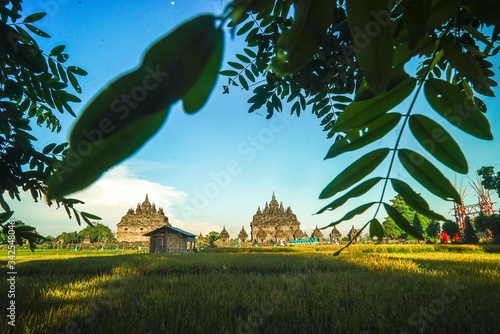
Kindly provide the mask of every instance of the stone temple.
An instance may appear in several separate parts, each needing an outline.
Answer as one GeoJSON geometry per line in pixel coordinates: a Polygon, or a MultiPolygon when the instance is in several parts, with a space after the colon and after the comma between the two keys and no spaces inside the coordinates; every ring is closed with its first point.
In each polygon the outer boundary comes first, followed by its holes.
{"type": "Polygon", "coordinates": [[[251,239],[252,243],[263,244],[279,244],[281,239],[285,244],[292,240],[304,238],[307,235],[300,230],[300,223],[290,207],[290,206],[285,210],[282,203],[278,204],[273,191],[272,199],[268,205],[267,201],[265,207],[261,212],[260,205],[258,208],[256,213],[253,217],[253,221],[250,223],[251,229],[251,239]]]}
{"type": "Polygon", "coordinates": [[[149,242],[148,238],[143,235],[166,225],[171,226],[162,208],[156,209],[155,203],[151,204],[148,199],[148,194],[142,204],[137,204],[137,209],[129,209],[126,215],[122,217],[120,222],[117,225],[117,242],[149,242]]]}

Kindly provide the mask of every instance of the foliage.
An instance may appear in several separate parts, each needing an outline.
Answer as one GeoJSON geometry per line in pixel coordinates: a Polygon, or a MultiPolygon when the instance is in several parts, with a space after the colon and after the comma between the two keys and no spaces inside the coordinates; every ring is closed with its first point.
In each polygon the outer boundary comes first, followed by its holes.
{"type": "MultiPolygon", "coordinates": [[[[352,245],[341,258],[332,258],[332,253],[340,246],[322,247],[282,247],[220,248],[196,254],[135,254],[121,255],[121,251],[90,251],[54,250],[17,253],[22,279],[16,280],[16,291],[30,291],[23,295],[23,307],[16,308],[16,328],[6,325],[7,317],[0,318],[0,327],[5,334],[16,333],[20,327],[38,333],[207,333],[207,328],[217,329],[209,332],[236,333],[332,333],[332,323],[338,333],[441,333],[444,329],[459,328],[462,333],[499,333],[500,297],[500,278],[496,273],[500,264],[499,254],[486,253],[482,246],[401,245],[352,245]],[[188,321],[179,321],[179,310],[188,316],[188,321]],[[141,305],[141,313],[129,305],[141,305]]],[[[0,282],[0,291],[9,291],[6,279],[0,282]]],[[[0,304],[8,302],[7,293],[1,293],[0,304]]],[[[7,260],[7,251],[0,251],[0,261],[7,260]]]]}
{"type": "Polygon", "coordinates": [[[82,230],[78,232],[78,239],[80,243],[88,237],[86,236],[90,236],[91,242],[100,242],[109,243],[117,241],[114,234],[109,227],[100,223],[94,224],[96,225],[86,227],[82,230]]]}
{"type": "Polygon", "coordinates": [[[474,225],[477,231],[481,232],[485,232],[490,235],[495,239],[500,239],[500,215],[496,214],[486,216],[481,212],[474,220],[474,225]]]}
{"type": "Polygon", "coordinates": [[[457,223],[451,220],[448,220],[442,224],[442,231],[446,233],[449,237],[451,241],[455,234],[458,234],[460,237],[460,231],[458,226],[457,223]]]}
{"type": "Polygon", "coordinates": [[[17,245],[22,245],[30,236],[34,243],[30,243],[30,248],[34,249],[36,244],[45,239],[36,233],[35,227],[30,226],[26,224],[19,220],[16,221],[12,221],[5,225],[0,232],[0,244],[8,243],[8,234],[9,236],[8,230],[11,228],[15,230],[19,231],[18,236],[20,238],[16,238],[17,245]]]}
{"type": "Polygon", "coordinates": [[[426,232],[428,237],[434,239],[435,242],[436,240],[436,239],[439,235],[441,231],[441,227],[440,223],[434,220],[427,226],[426,232]]]}
{"type": "MultiPolygon", "coordinates": [[[[20,190],[29,192],[36,202],[47,193],[47,181],[54,171],[54,165],[68,153],[68,143],[51,143],[39,151],[33,144],[38,139],[32,135],[33,126],[42,127],[51,132],[59,132],[61,128],[55,109],[62,114],[67,113],[76,117],[70,104],[81,102],[79,98],[71,93],[72,90],[82,93],[76,76],[83,76],[87,74],[83,69],[65,64],[69,57],[64,51],[65,45],[56,46],[49,53],[41,50],[32,34],[45,38],[51,38],[48,34],[32,24],[45,17],[45,13],[35,13],[27,16],[21,21],[21,0],[2,1],[0,5],[0,173],[0,204],[4,211],[0,216],[0,225],[6,222],[13,214],[5,198],[7,193],[11,199],[21,200],[20,190]]],[[[80,224],[80,217],[86,221],[88,220],[86,214],[73,208],[74,204],[84,203],[78,200],[61,197],[53,198],[58,207],[63,205],[71,219],[72,212],[80,224]]],[[[21,238],[27,238],[31,245],[42,237],[37,234],[22,234],[16,230],[16,234],[21,238]]],[[[49,206],[54,203],[49,201],[49,206]]]]}
{"type": "Polygon", "coordinates": [[[402,135],[407,125],[414,138],[430,156],[456,172],[466,174],[469,165],[455,140],[441,124],[443,118],[466,133],[480,139],[492,140],[490,126],[485,116],[486,104],[476,95],[495,96],[491,88],[496,86],[491,60],[499,51],[498,6],[486,2],[450,0],[446,1],[298,0],[235,0],[228,5],[218,26],[219,19],[211,15],[200,15],[185,22],[150,47],[138,68],[116,79],[90,102],[77,121],[71,132],[68,153],[49,182],[49,196],[57,198],[88,186],[106,170],[134,153],[161,127],[172,104],[182,99],[185,112],[192,113],[202,107],[213,88],[220,68],[223,46],[222,29],[226,21],[230,20],[228,27],[247,42],[247,49],[227,64],[234,69],[219,72],[230,78],[224,92],[234,85],[250,90],[249,82],[255,83],[254,95],[249,100],[251,112],[265,106],[269,118],[285,109],[282,100],[292,103],[291,112],[298,115],[309,106],[335,141],[325,158],[332,158],[344,153],[359,150],[376,141],[388,145],[365,154],[334,178],[320,194],[321,199],[330,198],[360,182],[386,160],[390,161],[387,172],[380,177],[364,181],[320,210],[332,210],[344,204],[351,198],[361,196],[383,180],[383,187],[379,197],[348,212],[343,218],[328,225],[333,226],[364,212],[375,205],[373,217],[358,230],[360,234],[370,224],[371,237],[382,235],[382,228],[376,217],[382,206],[398,226],[417,239],[423,239],[423,234],[413,227],[405,216],[384,201],[388,183],[418,213],[431,219],[445,221],[443,216],[432,211],[427,202],[408,185],[390,174],[397,162],[422,186],[441,199],[461,202],[459,194],[438,168],[421,153],[400,146],[402,135]],[[141,88],[141,98],[134,100],[132,109],[119,97],[141,88]],[[422,92],[431,108],[420,108],[425,114],[414,114],[415,102],[422,92]],[[151,68],[155,69],[156,86],[143,88],[144,79],[152,75],[151,68]],[[389,112],[409,98],[411,102],[406,113],[389,112]],[[409,61],[418,61],[417,70],[407,73],[409,61]],[[396,141],[383,141],[395,128],[396,141]],[[294,17],[288,17],[292,4],[294,17]]]}
{"type": "MultiPolygon", "coordinates": [[[[409,205],[405,201],[402,196],[396,195],[393,199],[389,200],[394,208],[408,221],[412,221],[411,227],[412,226],[417,229],[418,233],[419,233],[425,237],[427,237],[426,230],[431,221],[430,219],[424,216],[419,214],[409,205]],[[417,223],[417,226],[414,224],[417,223]]],[[[403,234],[405,234],[405,230],[397,225],[393,218],[389,216],[384,219],[383,226],[385,232],[385,236],[390,239],[394,239],[398,238],[403,234]]],[[[414,239],[411,235],[409,239],[414,239]]]]}
{"type": "Polygon", "coordinates": [[[71,244],[75,244],[79,242],[78,234],[79,233],[75,231],[73,232],[64,232],[62,233],[58,236],[55,238],[59,241],[57,242],[61,241],[65,243],[71,244]]]}
{"type": "Polygon", "coordinates": [[[205,236],[204,240],[209,246],[213,246],[215,242],[221,239],[220,235],[218,232],[212,231],[205,236]]]}
{"type": "Polygon", "coordinates": [[[470,218],[468,215],[465,219],[464,239],[464,243],[469,244],[474,244],[478,243],[479,239],[474,228],[471,223],[470,218]]]}
{"type": "Polygon", "coordinates": [[[498,172],[495,176],[494,171],[494,167],[490,166],[491,167],[485,167],[483,166],[482,168],[478,170],[478,176],[479,174],[482,178],[482,185],[487,189],[496,191],[499,197],[500,197],[500,172],[498,172]]]}

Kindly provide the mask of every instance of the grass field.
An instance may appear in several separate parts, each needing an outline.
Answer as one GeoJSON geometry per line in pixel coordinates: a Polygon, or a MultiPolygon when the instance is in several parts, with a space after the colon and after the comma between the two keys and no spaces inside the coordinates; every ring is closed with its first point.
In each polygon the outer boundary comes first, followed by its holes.
{"type": "MultiPolygon", "coordinates": [[[[354,245],[339,257],[332,256],[338,247],[333,246],[311,247],[216,249],[193,254],[176,254],[158,255],[126,253],[112,251],[96,252],[51,251],[21,252],[16,253],[16,328],[6,324],[7,280],[1,279],[0,300],[4,315],[0,321],[0,333],[263,333],[500,333],[500,248],[473,246],[392,245],[354,245]]],[[[0,260],[4,268],[7,260],[7,251],[1,251],[0,260]]]]}

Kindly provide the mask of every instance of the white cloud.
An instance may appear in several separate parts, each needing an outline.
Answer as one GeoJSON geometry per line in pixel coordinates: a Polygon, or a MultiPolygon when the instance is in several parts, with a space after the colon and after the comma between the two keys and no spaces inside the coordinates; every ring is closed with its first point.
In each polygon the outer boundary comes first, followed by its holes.
{"type": "MultiPolygon", "coordinates": [[[[125,163],[112,169],[91,186],[68,197],[80,199],[86,203],[82,205],[76,205],[77,209],[94,214],[102,218],[101,222],[116,232],[116,225],[129,208],[135,208],[137,204],[143,202],[146,194],[148,194],[150,202],[155,203],[157,208],[162,207],[172,225],[196,234],[200,232],[204,233],[221,228],[217,225],[207,222],[187,222],[176,218],[171,211],[172,206],[185,204],[187,194],[172,187],[141,179],[137,175],[136,171],[137,163],[125,163]]],[[[74,219],[70,221],[65,211],[62,207],[57,210],[55,204],[50,208],[44,203],[34,203],[29,194],[23,194],[22,202],[12,203],[11,207],[15,212],[14,218],[36,227],[42,235],[57,235],[64,231],[71,231],[83,229],[87,225],[83,222],[80,228],[74,219]]]]}

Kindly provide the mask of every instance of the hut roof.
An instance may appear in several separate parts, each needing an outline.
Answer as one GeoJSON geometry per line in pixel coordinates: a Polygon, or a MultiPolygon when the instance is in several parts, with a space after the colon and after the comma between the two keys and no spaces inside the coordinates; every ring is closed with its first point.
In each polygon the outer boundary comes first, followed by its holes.
{"type": "Polygon", "coordinates": [[[152,231],[148,233],[144,234],[144,236],[151,236],[156,234],[171,233],[179,233],[185,235],[189,237],[196,237],[196,235],[182,230],[171,226],[166,225],[164,226],[159,228],[152,231]]]}

